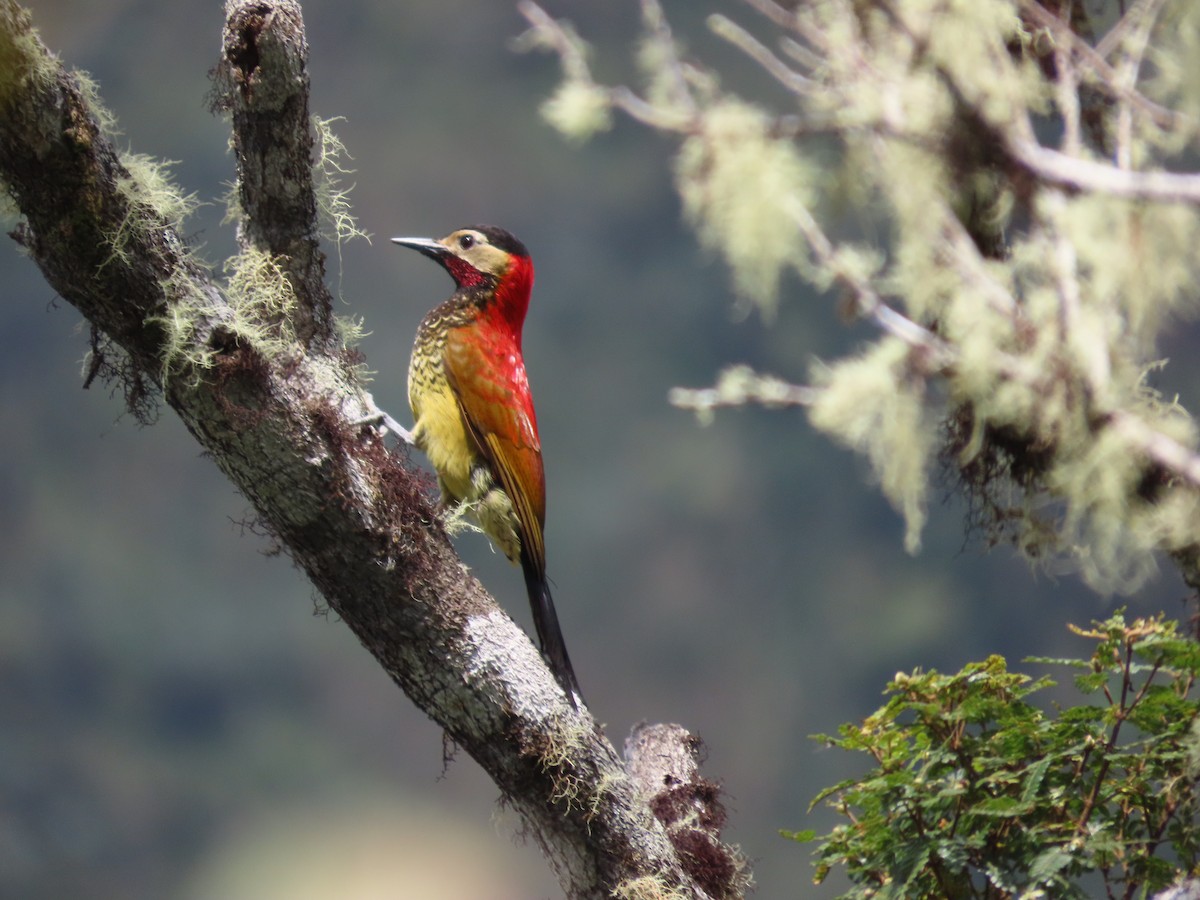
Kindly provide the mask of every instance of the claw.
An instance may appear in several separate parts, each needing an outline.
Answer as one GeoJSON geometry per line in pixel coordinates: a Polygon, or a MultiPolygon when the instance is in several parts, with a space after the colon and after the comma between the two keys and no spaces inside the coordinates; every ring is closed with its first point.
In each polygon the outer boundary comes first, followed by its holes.
{"type": "Polygon", "coordinates": [[[415,446],[415,439],[411,431],[405,428],[387,413],[378,409],[375,413],[358,420],[353,424],[360,425],[368,424],[381,427],[385,433],[390,432],[394,434],[403,442],[415,446]]]}

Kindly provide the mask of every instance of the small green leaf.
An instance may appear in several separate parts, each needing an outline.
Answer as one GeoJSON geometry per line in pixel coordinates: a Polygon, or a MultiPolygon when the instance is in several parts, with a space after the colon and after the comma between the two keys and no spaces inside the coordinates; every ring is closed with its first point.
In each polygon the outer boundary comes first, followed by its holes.
{"type": "Polygon", "coordinates": [[[786,839],[801,843],[809,843],[816,839],[818,833],[813,829],[807,829],[798,831],[794,831],[783,829],[779,829],[779,834],[786,839]]]}
{"type": "Polygon", "coordinates": [[[1073,862],[1073,857],[1071,853],[1060,847],[1054,846],[1037,855],[1033,860],[1029,868],[1029,877],[1034,883],[1041,884],[1052,878],[1073,862]]]}
{"type": "Polygon", "coordinates": [[[984,816],[996,816],[1013,817],[1025,815],[1034,809],[1034,803],[1007,797],[997,797],[985,800],[972,806],[969,811],[972,813],[984,816]]]}

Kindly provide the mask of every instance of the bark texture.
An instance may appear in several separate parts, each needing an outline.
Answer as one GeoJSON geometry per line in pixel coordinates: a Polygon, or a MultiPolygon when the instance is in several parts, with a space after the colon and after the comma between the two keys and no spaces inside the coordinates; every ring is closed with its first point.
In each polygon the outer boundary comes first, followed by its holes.
{"type": "MultiPolygon", "coordinates": [[[[462,565],[447,539],[422,478],[362,420],[376,410],[354,375],[353,360],[336,335],[318,237],[303,23],[299,5],[289,0],[228,2],[216,106],[230,113],[243,218],[239,224],[242,269],[256,273],[247,286],[220,285],[189,253],[177,230],[176,203],[143,171],[144,163],[119,154],[107,137],[88,89],[46,50],[31,27],[29,13],[10,0],[0,0],[0,184],[24,217],[13,238],[26,248],[54,288],[93,324],[93,372],[121,379],[134,406],[159,393],[239,490],[328,602],[408,696],[484,767],[542,848],[568,897],[735,897],[744,890],[741,876],[715,879],[712,853],[737,854],[714,839],[701,868],[668,830],[586,709],[574,711],[529,640],[462,565]]],[[[693,750],[690,736],[681,730],[671,733],[693,750]]]]}

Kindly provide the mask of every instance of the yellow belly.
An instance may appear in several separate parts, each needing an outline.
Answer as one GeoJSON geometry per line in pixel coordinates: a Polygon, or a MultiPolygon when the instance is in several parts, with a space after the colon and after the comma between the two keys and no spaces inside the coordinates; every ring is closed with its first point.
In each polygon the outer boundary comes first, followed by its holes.
{"type": "Polygon", "coordinates": [[[414,437],[418,447],[425,452],[438,475],[444,497],[449,502],[461,502],[472,498],[471,472],[479,461],[472,439],[466,431],[458,405],[445,382],[440,385],[426,385],[409,394],[415,420],[414,437]]]}
{"type": "Polygon", "coordinates": [[[431,384],[417,380],[410,387],[410,398],[415,420],[413,432],[417,446],[427,455],[437,474],[444,501],[448,504],[469,503],[468,513],[509,559],[515,562],[519,559],[520,544],[518,519],[510,499],[496,483],[484,459],[477,453],[473,439],[467,432],[457,403],[446,382],[431,384]]]}
{"type": "Polygon", "coordinates": [[[442,342],[433,340],[423,342],[418,338],[409,372],[409,398],[414,418],[413,436],[417,446],[426,454],[437,474],[444,502],[448,504],[467,504],[468,513],[509,559],[515,562],[519,560],[521,543],[518,518],[510,498],[502,489],[467,429],[458,403],[450,387],[441,362],[442,342]]]}

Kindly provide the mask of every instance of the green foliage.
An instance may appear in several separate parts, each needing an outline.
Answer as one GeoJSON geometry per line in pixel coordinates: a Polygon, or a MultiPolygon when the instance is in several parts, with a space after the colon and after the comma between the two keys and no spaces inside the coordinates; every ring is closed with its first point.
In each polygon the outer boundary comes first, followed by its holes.
{"type": "Polygon", "coordinates": [[[897,674],[888,687],[889,701],[860,725],[842,725],[837,737],[819,736],[827,744],[870,757],[872,770],[825,791],[817,797],[849,820],[825,835],[784,833],[799,842],[818,841],[816,882],[843,867],[854,887],[844,897],[965,898],[1086,897],[1081,878],[1097,872],[1111,897],[1143,897],[1200,869],[1200,825],[1195,790],[1200,771],[1199,702],[1192,692],[1200,667],[1200,644],[1177,634],[1176,623],[1159,618],[1128,621],[1119,613],[1087,630],[1072,629],[1096,644],[1089,660],[1033,660],[1073,668],[1076,689],[1093,701],[1048,714],[1029,700],[1054,682],[1007,671],[1005,660],[995,655],[949,676],[934,671],[897,674]]]}

